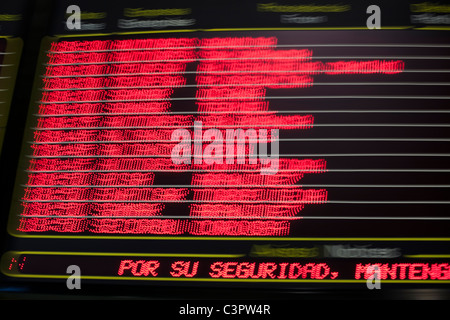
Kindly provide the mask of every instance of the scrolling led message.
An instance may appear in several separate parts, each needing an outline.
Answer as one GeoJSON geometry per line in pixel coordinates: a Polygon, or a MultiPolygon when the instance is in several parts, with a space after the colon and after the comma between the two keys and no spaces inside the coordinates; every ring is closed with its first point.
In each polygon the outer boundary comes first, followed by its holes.
{"type": "Polygon", "coordinates": [[[294,259],[278,258],[249,260],[245,257],[237,258],[226,258],[198,257],[194,258],[162,256],[146,254],[140,256],[136,254],[128,256],[117,253],[111,254],[105,253],[93,254],[54,252],[31,252],[22,254],[17,251],[4,259],[2,271],[8,275],[30,277],[37,276],[61,278],[65,276],[65,272],[68,265],[75,264],[83,270],[83,275],[92,278],[103,279],[144,280],[183,281],[187,279],[211,281],[227,281],[278,282],[337,282],[341,281],[352,282],[364,282],[372,276],[374,266],[379,268],[379,279],[388,282],[406,281],[418,283],[430,282],[441,283],[447,283],[450,279],[450,264],[433,259],[420,259],[413,262],[408,262],[404,259],[388,260],[367,259],[331,260],[325,261],[318,259],[294,259]]]}
{"type": "Polygon", "coordinates": [[[267,90],[280,90],[281,94],[292,88],[308,88],[314,85],[314,76],[321,74],[334,77],[344,74],[399,74],[405,66],[402,60],[343,60],[328,62],[313,60],[313,51],[309,49],[277,49],[277,37],[229,37],[224,38],[180,38],[53,42],[49,51],[43,86],[28,169],[28,180],[22,199],[23,209],[17,231],[32,233],[136,234],[218,236],[285,236],[290,234],[291,221],[301,218],[300,213],[307,206],[327,203],[328,191],[324,188],[303,188],[296,184],[307,174],[317,174],[327,172],[326,160],[322,158],[296,158],[290,157],[249,159],[236,156],[240,149],[250,153],[250,146],[237,130],[255,129],[247,140],[256,139],[265,150],[277,138],[275,129],[296,131],[313,130],[315,118],[309,114],[284,115],[270,109],[267,90]],[[175,101],[182,103],[195,103],[196,112],[185,112],[172,108],[175,101]],[[185,129],[187,147],[172,136],[176,129],[185,129]],[[175,162],[172,156],[175,149],[178,153],[187,152],[187,156],[175,162]],[[214,144],[210,129],[216,137],[224,138],[227,144],[214,144]],[[173,212],[182,212],[187,205],[187,215],[167,215],[167,207],[173,212]],[[261,174],[268,167],[277,169],[271,174],[261,174]],[[185,186],[166,184],[186,180],[185,186]],[[191,96],[180,96],[180,90],[187,90],[191,96]],[[193,74],[195,78],[193,85],[186,80],[193,74]]]}

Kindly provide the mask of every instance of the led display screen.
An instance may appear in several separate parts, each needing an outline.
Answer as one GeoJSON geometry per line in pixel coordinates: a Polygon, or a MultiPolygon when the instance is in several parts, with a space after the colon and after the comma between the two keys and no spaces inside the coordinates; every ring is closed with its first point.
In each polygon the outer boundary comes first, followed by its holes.
{"type": "Polygon", "coordinates": [[[45,41],[37,98],[30,112],[8,231],[18,238],[47,240],[43,247],[51,248],[49,239],[90,239],[89,244],[72,245],[70,250],[13,250],[4,256],[2,270],[15,277],[66,277],[67,265],[79,265],[86,276],[96,279],[194,280],[292,283],[311,282],[364,282],[370,275],[369,266],[380,266],[382,279],[388,282],[447,283],[450,277],[447,254],[448,226],[448,113],[446,45],[443,38],[409,37],[403,32],[392,32],[373,42],[362,41],[357,34],[287,32],[242,32],[207,34],[72,39],[52,38],[45,41]],[[132,239],[117,252],[104,241],[132,239]],[[423,247],[411,245],[423,241],[423,247]]]}
{"type": "MultiPolygon", "coordinates": [[[[81,31],[62,29],[68,16],[59,11],[53,27],[55,35],[43,37],[26,122],[17,169],[7,228],[9,240],[0,264],[4,278],[13,283],[66,281],[73,266],[81,270],[81,281],[103,284],[284,289],[366,289],[375,273],[382,286],[396,288],[450,288],[449,148],[450,136],[449,99],[450,49],[447,30],[412,30],[397,26],[371,31],[345,26],[333,29],[258,27],[242,25],[231,28],[219,20],[215,30],[200,7],[175,6],[170,10],[125,8],[115,15],[93,4],[91,10],[83,11],[81,31]]],[[[276,17],[287,26],[306,22],[292,13],[305,7],[280,7],[276,4],[257,4],[251,13],[257,17],[276,17]],[[280,18],[276,10],[286,11],[280,18]]],[[[340,10],[350,16],[350,8],[342,4],[320,10],[340,10]]],[[[0,51],[4,52],[7,41],[0,41],[0,51]]],[[[411,7],[412,13],[423,9],[411,7]]]]}

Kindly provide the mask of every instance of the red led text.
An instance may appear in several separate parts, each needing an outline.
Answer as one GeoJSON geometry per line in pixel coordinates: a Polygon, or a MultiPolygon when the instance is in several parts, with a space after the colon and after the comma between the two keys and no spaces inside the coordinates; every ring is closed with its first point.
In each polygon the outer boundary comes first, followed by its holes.
{"type": "Polygon", "coordinates": [[[403,263],[385,264],[378,263],[374,264],[357,264],[355,271],[355,279],[367,279],[374,274],[370,270],[369,266],[377,266],[379,270],[378,275],[381,280],[394,279],[407,280],[450,280],[450,265],[447,263],[436,263],[432,264],[426,263],[403,263]]]}
{"type": "Polygon", "coordinates": [[[153,260],[145,261],[147,260],[140,260],[136,261],[130,260],[122,260],[119,267],[118,275],[123,275],[125,274],[135,276],[151,276],[155,277],[158,275],[157,270],[161,264],[157,261],[153,260]]]}
{"type": "Polygon", "coordinates": [[[228,278],[251,279],[322,279],[329,278],[334,279],[338,276],[338,272],[332,272],[329,266],[325,263],[310,263],[302,265],[298,263],[283,263],[265,262],[259,263],[251,262],[223,262],[219,261],[211,264],[210,268],[211,272],[208,274],[213,278],[228,278]]]}

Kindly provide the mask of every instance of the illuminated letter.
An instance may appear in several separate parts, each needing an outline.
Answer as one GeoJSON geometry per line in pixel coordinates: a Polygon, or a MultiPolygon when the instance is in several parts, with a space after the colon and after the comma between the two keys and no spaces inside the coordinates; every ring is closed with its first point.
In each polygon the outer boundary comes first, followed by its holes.
{"type": "Polygon", "coordinates": [[[221,261],[217,262],[216,262],[210,265],[210,268],[212,272],[209,273],[210,276],[214,278],[219,278],[221,276],[222,272],[222,270],[223,262],[219,262],[221,261]]]}
{"type": "Polygon", "coordinates": [[[323,279],[330,274],[330,270],[329,266],[325,263],[320,263],[316,265],[314,275],[314,279],[323,279]]]}
{"type": "Polygon", "coordinates": [[[292,263],[289,268],[289,272],[288,277],[290,279],[295,279],[299,277],[302,273],[303,269],[301,265],[297,263],[292,263]]]}
{"type": "Polygon", "coordinates": [[[286,279],[287,277],[285,273],[286,271],[286,267],[290,264],[288,263],[280,263],[280,272],[278,278],[279,279],[286,279]]]}
{"type": "Polygon", "coordinates": [[[69,30],[75,30],[73,29],[80,30],[81,28],[81,11],[79,6],[75,5],[71,5],[67,7],[66,13],[71,14],[68,18],[66,22],[66,25],[69,30]]]}
{"type": "Polygon", "coordinates": [[[157,261],[151,261],[139,260],[134,263],[131,271],[134,276],[143,276],[141,275],[147,276],[151,273],[153,276],[157,276],[157,274],[155,271],[159,266],[159,262],[157,261]]]}
{"type": "Polygon", "coordinates": [[[381,29],[381,11],[379,6],[375,5],[370,5],[367,9],[366,13],[370,14],[371,12],[372,14],[367,20],[366,24],[368,29],[381,29]]]}
{"type": "Polygon", "coordinates": [[[304,265],[303,270],[302,278],[306,278],[308,273],[310,274],[310,278],[312,279],[314,278],[313,276],[315,273],[315,264],[313,263],[309,263],[304,265]]]}
{"type": "Polygon", "coordinates": [[[255,263],[252,263],[245,262],[238,264],[238,265],[236,269],[236,274],[238,278],[242,278],[243,279],[248,278],[253,274],[255,267],[255,263]]]}
{"type": "Polygon", "coordinates": [[[361,279],[361,275],[366,273],[367,271],[368,266],[367,265],[363,266],[362,264],[357,264],[356,266],[355,275],[355,279],[361,279]]]}
{"type": "Polygon", "coordinates": [[[172,264],[172,271],[169,273],[174,277],[179,277],[183,275],[187,277],[194,277],[197,273],[198,266],[200,261],[194,262],[191,272],[189,274],[189,269],[191,265],[191,261],[177,261],[172,264]]]}
{"type": "Polygon", "coordinates": [[[119,268],[118,275],[123,275],[125,269],[131,269],[133,267],[134,263],[132,260],[122,260],[120,265],[119,268]]]}

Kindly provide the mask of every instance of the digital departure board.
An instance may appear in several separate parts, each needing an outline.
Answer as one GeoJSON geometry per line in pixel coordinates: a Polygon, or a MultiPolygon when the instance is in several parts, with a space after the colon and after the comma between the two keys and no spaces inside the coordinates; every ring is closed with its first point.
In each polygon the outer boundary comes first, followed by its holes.
{"type": "MultiPolygon", "coordinates": [[[[82,281],[98,281],[108,283],[159,285],[164,284],[261,288],[331,289],[348,288],[364,290],[376,267],[381,285],[403,288],[450,288],[449,146],[450,138],[449,98],[450,49],[448,31],[414,30],[399,27],[388,30],[313,30],[262,28],[163,30],[76,34],[69,33],[43,38],[7,227],[13,241],[1,260],[1,271],[12,281],[68,279],[68,266],[80,267],[82,281]]],[[[195,19],[195,10],[178,14],[195,19]]],[[[125,10],[125,17],[144,13],[125,10]]],[[[265,5],[258,12],[271,11],[265,5]]]]}

